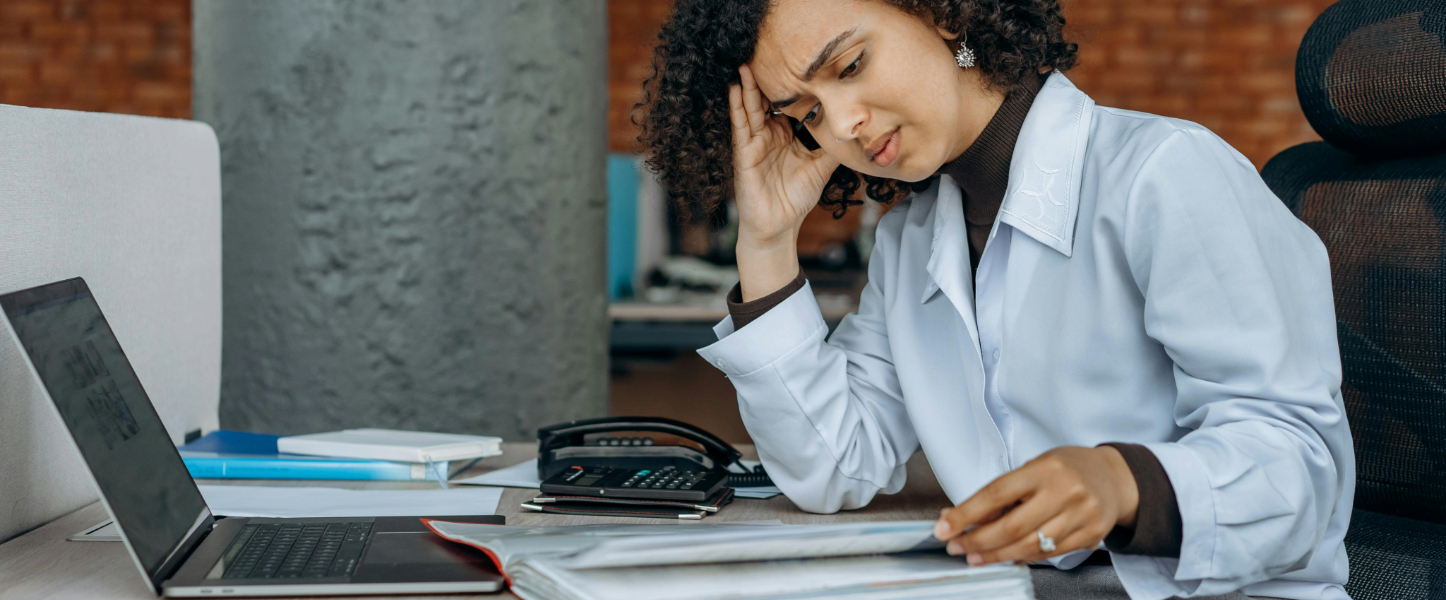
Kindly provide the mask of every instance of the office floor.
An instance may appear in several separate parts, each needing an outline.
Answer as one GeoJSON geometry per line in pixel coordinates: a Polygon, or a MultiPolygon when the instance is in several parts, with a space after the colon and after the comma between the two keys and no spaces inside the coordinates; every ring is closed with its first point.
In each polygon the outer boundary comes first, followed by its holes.
{"type": "Polygon", "coordinates": [[[614,416],[653,416],[670,418],[693,424],[734,444],[751,443],[738,412],[734,388],[720,371],[690,350],[669,355],[613,357],[610,381],[610,414],[614,416]]]}

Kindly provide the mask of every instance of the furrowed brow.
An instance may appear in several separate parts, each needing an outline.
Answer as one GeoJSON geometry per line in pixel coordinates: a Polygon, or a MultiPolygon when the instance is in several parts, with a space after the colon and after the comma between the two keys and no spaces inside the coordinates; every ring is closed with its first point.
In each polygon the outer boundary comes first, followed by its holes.
{"type": "MultiPolygon", "coordinates": [[[[857,26],[838,35],[825,45],[806,70],[802,78],[804,82],[811,81],[817,73],[832,57],[837,48],[851,37],[857,31],[857,26]]],[[[799,101],[799,96],[795,95],[791,97],[770,103],[774,110],[781,110],[799,101]]]]}
{"type": "Polygon", "coordinates": [[[810,81],[817,73],[832,57],[836,49],[856,32],[857,26],[838,35],[825,45],[805,72],[802,78],[805,81],[810,81]]]}

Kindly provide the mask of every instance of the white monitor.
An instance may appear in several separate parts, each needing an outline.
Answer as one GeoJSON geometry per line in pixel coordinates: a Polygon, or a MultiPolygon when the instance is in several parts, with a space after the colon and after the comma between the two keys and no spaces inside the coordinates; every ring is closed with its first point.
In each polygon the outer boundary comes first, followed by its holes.
{"type": "MultiPolygon", "coordinates": [[[[219,147],[210,126],[198,122],[0,105],[0,294],[82,276],[98,296],[106,299],[107,316],[175,444],[188,431],[217,429],[221,358],[221,221],[219,147]]],[[[5,540],[99,499],[86,471],[48,405],[49,401],[30,373],[18,342],[6,334],[0,341],[0,482],[0,540],[5,540]]]]}

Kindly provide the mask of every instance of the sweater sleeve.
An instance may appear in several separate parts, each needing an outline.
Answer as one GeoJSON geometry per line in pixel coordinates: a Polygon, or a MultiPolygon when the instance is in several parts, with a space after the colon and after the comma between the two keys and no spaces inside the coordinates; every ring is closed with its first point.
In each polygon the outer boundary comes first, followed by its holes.
{"type": "Polygon", "coordinates": [[[787,284],[783,288],[765,296],[748,302],[743,302],[741,295],[741,285],[737,284],[728,292],[726,299],[728,309],[734,325],[735,330],[740,329],[758,318],[802,288],[806,280],[801,269],[794,280],[787,284]]]}
{"type": "Polygon", "coordinates": [[[1121,453],[1136,482],[1139,497],[1135,528],[1116,527],[1104,540],[1107,549],[1116,553],[1160,557],[1179,558],[1183,536],[1183,526],[1175,491],[1161,463],[1149,449],[1139,444],[1106,443],[1121,453]]]}

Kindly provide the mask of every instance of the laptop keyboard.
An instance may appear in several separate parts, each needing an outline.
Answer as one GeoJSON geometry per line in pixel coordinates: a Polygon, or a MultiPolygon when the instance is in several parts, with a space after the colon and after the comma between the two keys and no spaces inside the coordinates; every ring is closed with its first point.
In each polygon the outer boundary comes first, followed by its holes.
{"type": "Polygon", "coordinates": [[[223,559],[225,569],[223,577],[227,579],[342,577],[350,576],[358,563],[372,527],[371,523],[339,522],[334,523],[282,524],[247,524],[228,548],[223,559]]]}

